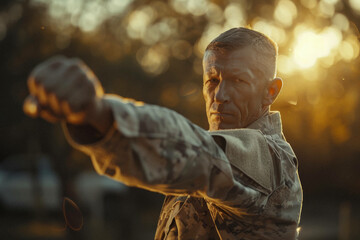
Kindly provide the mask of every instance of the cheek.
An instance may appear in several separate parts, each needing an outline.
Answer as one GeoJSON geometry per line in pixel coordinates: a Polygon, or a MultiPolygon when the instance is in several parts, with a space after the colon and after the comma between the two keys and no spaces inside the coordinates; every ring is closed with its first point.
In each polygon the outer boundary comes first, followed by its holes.
{"type": "Polygon", "coordinates": [[[203,96],[207,107],[209,103],[210,105],[213,99],[213,95],[212,92],[207,89],[203,89],[203,96]]]}

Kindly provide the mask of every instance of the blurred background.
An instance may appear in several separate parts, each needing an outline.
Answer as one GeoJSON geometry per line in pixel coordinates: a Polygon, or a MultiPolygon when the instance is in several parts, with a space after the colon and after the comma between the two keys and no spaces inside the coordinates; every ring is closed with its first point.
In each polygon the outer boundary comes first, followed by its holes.
{"type": "MultiPolygon", "coordinates": [[[[81,58],[92,68],[103,84],[105,91],[174,109],[207,130],[202,92],[201,61],[204,50],[209,41],[225,30],[233,27],[247,26],[271,36],[279,44],[278,75],[284,79],[284,88],[273,109],[281,111],[285,136],[293,147],[299,159],[299,173],[303,184],[304,198],[300,235],[301,240],[360,239],[360,69],[359,52],[360,0],[253,0],[80,0],[2,0],[0,4],[0,71],[1,75],[0,156],[0,238],[25,240],[36,239],[100,239],[104,240],[121,239],[153,239],[163,195],[128,187],[96,174],[88,157],[69,147],[59,125],[51,125],[42,120],[27,118],[22,111],[22,103],[28,93],[26,83],[27,77],[35,65],[56,54],[81,58]],[[78,232],[66,227],[62,207],[64,197],[70,198],[78,207],[83,216],[83,227],[78,232]]],[[[69,211],[79,212],[73,204],[69,204],[69,211]]]]}

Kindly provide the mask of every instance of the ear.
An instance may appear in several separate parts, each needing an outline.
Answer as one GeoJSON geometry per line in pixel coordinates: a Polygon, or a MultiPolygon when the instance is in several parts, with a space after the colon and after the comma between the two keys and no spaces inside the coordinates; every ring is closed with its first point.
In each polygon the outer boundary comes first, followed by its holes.
{"type": "Polygon", "coordinates": [[[282,88],[283,82],[281,78],[276,77],[268,83],[267,87],[263,101],[263,105],[266,106],[270,106],[276,99],[282,88]]]}

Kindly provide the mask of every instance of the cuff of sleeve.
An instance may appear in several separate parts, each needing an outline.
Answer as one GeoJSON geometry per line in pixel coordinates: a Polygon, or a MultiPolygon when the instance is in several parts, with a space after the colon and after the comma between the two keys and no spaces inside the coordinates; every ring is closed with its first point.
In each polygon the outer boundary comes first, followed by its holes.
{"type": "Polygon", "coordinates": [[[62,122],[62,125],[65,136],[68,141],[73,147],[82,151],[90,155],[90,148],[94,148],[103,145],[111,139],[116,131],[117,130],[114,123],[107,133],[103,136],[99,137],[98,132],[90,126],[76,126],[65,123],[67,122],[62,122]]]}
{"type": "Polygon", "coordinates": [[[112,126],[109,130],[105,135],[100,135],[95,129],[90,126],[77,126],[69,124],[65,122],[62,123],[65,135],[69,143],[74,147],[88,154],[92,152],[90,149],[98,148],[106,144],[112,137],[113,139],[115,133],[118,132],[120,136],[129,137],[139,137],[139,122],[137,114],[135,109],[136,107],[144,105],[142,102],[137,102],[133,100],[124,98],[114,95],[108,94],[104,96],[104,100],[108,102],[111,109],[113,113],[114,118],[114,122],[112,126]]]}

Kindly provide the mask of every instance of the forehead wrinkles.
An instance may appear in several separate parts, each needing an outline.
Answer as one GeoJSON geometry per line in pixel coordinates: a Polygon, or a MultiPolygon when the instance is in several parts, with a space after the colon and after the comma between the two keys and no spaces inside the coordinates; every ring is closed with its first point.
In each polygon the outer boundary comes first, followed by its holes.
{"type": "Polygon", "coordinates": [[[225,73],[230,74],[237,75],[244,74],[248,75],[250,79],[256,79],[257,72],[256,69],[252,68],[251,65],[247,66],[243,66],[240,62],[235,61],[231,61],[231,59],[212,57],[208,58],[204,58],[205,69],[205,74],[210,75],[220,75],[226,71],[225,73]]]}
{"type": "MultiPolygon", "coordinates": [[[[261,56],[256,50],[249,60],[243,59],[236,59],[236,50],[232,51],[206,50],[204,54],[203,61],[206,73],[215,73],[208,70],[215,67],[215,70],[219,71],[223,71],[225,67],[229,70],[234,72],[234,70],[245,73],[252,78],[259,78],[269,80],[273,79],[272,65],[267,56],[261,56]],[[241,71],[237,70],[241,67],[241,71]],[[244,61],[246,66],[243,66],[244,61]],[[228,65],[233,65],[231,67],[228,65]]],[[[240,48],[240,50],[245,48],[240,48]]]]}

